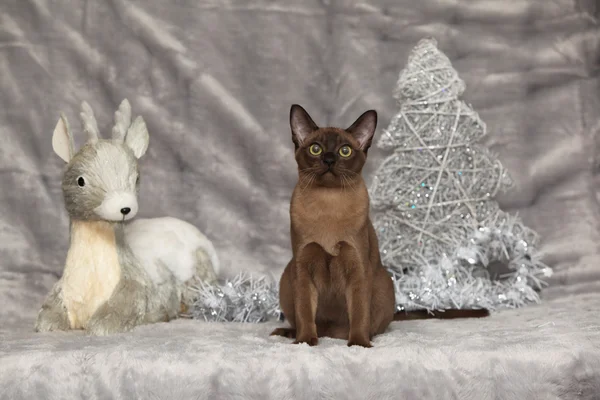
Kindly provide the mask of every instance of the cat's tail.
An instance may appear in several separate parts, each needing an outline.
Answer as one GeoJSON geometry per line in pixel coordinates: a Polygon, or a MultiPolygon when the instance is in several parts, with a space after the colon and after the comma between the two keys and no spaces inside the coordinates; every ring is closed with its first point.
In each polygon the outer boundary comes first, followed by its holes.
{"type": "Polygon", "coordinates": [[[420,310],[415,310],[404,312],[397,312],[394,316],[394,321],[420,320],[423,319],[447,319],[470,318],[480,318],[490,316],[489,310],[485,309],[448,309],[446,310],[438,310],[434,311],[420,310]]]}

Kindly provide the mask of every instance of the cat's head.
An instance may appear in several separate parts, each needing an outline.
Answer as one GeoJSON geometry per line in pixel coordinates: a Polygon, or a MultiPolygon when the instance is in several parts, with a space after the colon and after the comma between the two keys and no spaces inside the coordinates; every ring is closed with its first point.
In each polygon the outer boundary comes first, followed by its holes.
{"type": "Polygon", "coordinates": [[[79,220],[100,220],[116,222],[132,219],[137,213],[139,181],[138,159],[144,155],[148,146],[149,136],[144,120],[139,115],[132,123],[131,118],[131,106],[125,98],[115,113],[115,121],[111,139],[101,139],[92,109],[86,102],[82,103],[81,119],[88,138],[87,142],[75,153],[73,137],[66,117],[62,114],[55,128],[52,141],[54,152],[67,163],[62,183],[63,194],[66,208],[71,218],[79,220]]]}
{"type": "Polygon", "coordinates": [[[296,104],[291,106],[290,115],[290,122],[293,142],[295,146],[295,155],[301,180],[309,184],[330,187],[343,187],[352,184],[353,180],[360,178],[361,172],[367,158],[367,153],[372,141],[377,123],[377,113],[373,110],[366,111],[347,129],[327,127],[323,128],[318,127],[304,108],[296,104]]]}

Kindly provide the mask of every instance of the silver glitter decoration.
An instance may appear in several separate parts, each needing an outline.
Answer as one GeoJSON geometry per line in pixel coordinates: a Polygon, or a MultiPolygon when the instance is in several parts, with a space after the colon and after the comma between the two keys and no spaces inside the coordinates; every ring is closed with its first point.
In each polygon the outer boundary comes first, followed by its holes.
{"type": "Polygon", "coordinates": [[[209,284],[205,282],[201,282],[200,286],[194,288],[196,300],[192,308],[192,316],[196,319],[215,322],[244,322],[253,323],[264,322],[271,319],[281,317],[277,286],[265,277],[255,278],[248,274],[242,273],[232,279],[218,284],[209,284]]]}
{"type": "Polygon", "coordinates": [[[438,50],[435,39],[424,39],[411,51],[406,68],[401,72],[394,94],[400,109],[378,141],[378,147],[394,152],[379,166],[370,189],[371,202],[374,210],[374,224],[378,234],[383,262],[393,274],[398,310],[422,309],[435,310],[451,308],[481,308],[518,307],[530,302],[539,302],[538,291],[546,284],[540,279],[551,275],[551,269],[542,263],[536,249],[536,234],[524,226],[518,218],[501,212],[493,197],[513,184],[509,175],[500,163],[487,149],[476,144],[486,133],[486,126],[471,107],[459,99],[466,87],[447,57],[438,50]],[[493,269],[503,267],[502,273],[494,273],[493,269]]]}

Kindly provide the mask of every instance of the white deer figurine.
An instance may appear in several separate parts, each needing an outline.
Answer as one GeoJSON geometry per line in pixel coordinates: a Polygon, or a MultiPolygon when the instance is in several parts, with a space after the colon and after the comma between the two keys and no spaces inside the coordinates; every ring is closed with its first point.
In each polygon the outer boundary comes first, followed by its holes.
{"type": "Polygon", "coordinates": [[[92,109],[83,101],[81,116],[89,141],[75,154],[72,134],[65,116],[61,114],[53,134],[52,143],[55,153],[67,163],[62,183],[65,205],[70,218],[70,243],[62,277],[54,286],[39,312],[35,328],[39,332],[58,330],[83,329],[96,336],[128,331],[137,325],[171,320],[187,310],[193,301],[190,287],[200,281],[215,282],[219,268],[219,261],[212,243],[196,228],[187,222],[169,217],[131,220],[137,214],[139,181],[138,159],[144,155],[148,147],[149,135],[144,121],[140,115],[132,123],[130,103],[125,98],[115,113],[115,122],[111,139],[101,139],[92,109]]]}

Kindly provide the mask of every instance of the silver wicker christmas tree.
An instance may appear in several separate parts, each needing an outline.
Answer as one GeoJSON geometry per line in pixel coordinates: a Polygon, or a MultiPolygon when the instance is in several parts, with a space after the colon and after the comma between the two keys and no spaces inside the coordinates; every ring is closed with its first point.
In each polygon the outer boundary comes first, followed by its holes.
{"type": "Polygon", "coordinates": [[[370,191],[375,226],[378,234],[383,262],[394,275],[398,310],[409,309],[442,310],[452,308],[480,308],[517,307],[532,301],[539,301],[538,291],[545,283],[540,279],[551,274],[551,269],[542,263],[535,248],[536,234],[524,226],[518,218],[502,212],[494,200],[497,193],[510,187],[511,181],[503,166],[484,148],[475,143],[486,134],[486,126],[471,107],[458,98],[466,88],[450,61],[438,48],[435,39],[424,39],[411,51],[406,68],[401,72],[394,95],[400,110],[380,136],[378,147],[394,151],[377,170],[370,191]]]}

